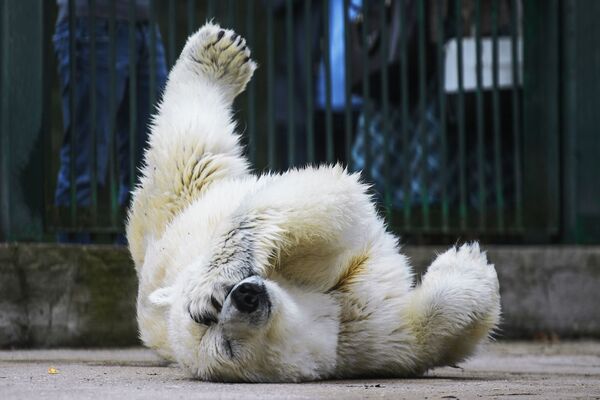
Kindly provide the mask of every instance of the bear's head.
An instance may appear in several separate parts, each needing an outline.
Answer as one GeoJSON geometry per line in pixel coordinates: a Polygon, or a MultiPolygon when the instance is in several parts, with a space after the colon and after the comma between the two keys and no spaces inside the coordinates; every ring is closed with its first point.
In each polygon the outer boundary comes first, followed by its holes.
{"type": "Polygon", "coordinates": [[[172,357],[193,376],[203,380],[218,381],[276,382],[302,381],[326,378],[333,373],[336,363],[336,352],[339,327],[339,307],[331,295],[317,292],[293,285],[280,276],[272,274],[266,279],[253,275],[243,279],[228,289],[223,302],[217,308],[217,317],[199,318],[190,311],[189,289],[190,282],[197,282],[197,268],[191,267],[181,273],[175,285],[157,290],[148,297],[155,307],[163,308],[167,319],[167,341],[172,357]]]}

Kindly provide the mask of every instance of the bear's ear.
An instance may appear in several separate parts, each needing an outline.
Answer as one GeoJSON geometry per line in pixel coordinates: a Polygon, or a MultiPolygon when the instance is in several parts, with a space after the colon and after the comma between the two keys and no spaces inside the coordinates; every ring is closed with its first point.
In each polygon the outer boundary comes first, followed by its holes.
{"type": "Polygon", "coordinates": [[[148,298],[152,304],[162,307],[170,306],[173,302],[174,298],[174,291],[173,287],[169,286],[170,287],[161,288],[156,290],[150,294],[148,298]]]}

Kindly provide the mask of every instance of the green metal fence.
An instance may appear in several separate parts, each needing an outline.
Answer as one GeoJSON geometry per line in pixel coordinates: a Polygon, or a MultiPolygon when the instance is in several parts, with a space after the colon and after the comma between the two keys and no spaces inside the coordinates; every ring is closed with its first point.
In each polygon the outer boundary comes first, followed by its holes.
{"type": "MultiPolygon", "coordinates": [[[[136,45],[139,23],[135,0],[128,3],[129,48],[127,93],[136,93],[140,85],[149,84],[149,97],[128,96],[129,164],[119,164],[115,100],[117,68],[117,1],[110,1],[110,16],[97,16],[102,0],[85,1],[89,14],[77,16],[78,0],[68,0],[70,32],[85,22],[94,28],[102,20],[108,25],[108,44],[101,43],[91,28],[85,68],[92,82],[98,81],[98,46],[108,46],[108,115],[96,115],[98,96],[93,88],[88,96],[91,146],[97,148],[101,119],[108,119],[108,155],[90,151],[89,203],[78,201],[76,162],[69,164],[69,204],[56,206],[55,192],[64,124],[75,127],[81,115],[71,112],[66,122],[61,119],[60,86],[51,41],[57,9],[53,2],[7,0],[2,6],[3,75],[2,79],[3,235],[9,239],[53,240],[58,232],[89,232],[97,241],[109,241],[123,229],[124,203],[119,197],[120,176],[129,169],[129,186],[133,186],[144,140],[135,134],[144,123],[135,116],[141,101],[153,107],[157,100],[157,43],[164,42],[167,65],[172,66],[188,34],[211,18],[245,36],[260,67],[250,86],[234,105],[249,157],[257,171],[324,162],[341,162],[361,172],[372,185],[377,199],[392,228],[411,241],[430,242],[477,238],[498,242],[600,241],[599,227],[588,219],[600,222],[600,195],[584,187],[596,178],[589,174],[580,179],[578,165],[560,144],[571,143],[570,151],[577,151],[578,124],[594,125],[590,114],[587,121],[572,122],[578,109],[572,103],[579,98],[575,59],[584,57],[578,23],[598,15],[599,7],[594,1],[448,0],[365,1],[347,0],[150,1],[146,24],[159,26],[160,34],[150,29],[148,60],[150,79],[139,76],[136,45]],[[32,33],[31,51],[41,66],[39,83],[21,103],[10,96],[20,90],[11,74],[21,78],[17,64],[31,62],[31,53],[16,50],[11,40],[21,38],[26,11],[41,23],[32,33]],[[20,132],[10,110],[25,110],[38,92],[36,125],[29,138],[38,142],[35,161],[27,148],[29,171],[27,176],[13,172],[28,169],[10,160],[27,146],[18,145],[20,132]],[[35,179],[36,189],[18,199],[11,194],[12,186],[29,187],[35,179]],[[98,156],[108,159],[105,178],[97,176],[98,156]],[[570,66],[568,82],[560,82],[563,65],[570,66]],[[586,207],[578,206],[576,194],[583,191],[586,207]],[[565,91],[571,101],[565,105],[561,99],[565,91]]],[[[83,50],[75,35],[69,35],[70,75],[76,77],[78,53],[83,50]]],[[[599,151],[597,132],[587,131],[585,153],[599,151]]],[[[79,107],[75,84],[67,86],[70,110],[79,107]]],[[[78,131],[71,135],[71,161],[77,158],[78,131]]],[[[587,64],[599,66],[597,45],[589,41],[596,57],[587,64]]],[[[599,77],[587,75],[589,87],[598,87],[599,77]]],[[[600,165],[586,157],[587,166],[600,170],[600,165]]]]}

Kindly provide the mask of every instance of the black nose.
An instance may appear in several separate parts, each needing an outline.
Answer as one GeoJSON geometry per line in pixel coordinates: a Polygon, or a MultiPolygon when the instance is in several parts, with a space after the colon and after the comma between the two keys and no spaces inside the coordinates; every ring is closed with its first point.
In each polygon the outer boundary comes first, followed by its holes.
{"type": "Polygon", "coordinates": [[[257,310],[261,299],[265,296],[265,285],[246,282],[236,286],[231,294],[232,301],[234,305],[240,312],[247,313],[251,313],[257,310]]]}

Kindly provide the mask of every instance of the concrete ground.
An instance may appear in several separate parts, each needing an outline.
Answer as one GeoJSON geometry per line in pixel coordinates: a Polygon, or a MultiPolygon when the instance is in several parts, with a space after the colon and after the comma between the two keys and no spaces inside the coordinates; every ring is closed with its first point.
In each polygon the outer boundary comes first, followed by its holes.
{"type": "Polygon", "coordinates": [[[504,399],[531,398],[550,399],[600,399],[600,342],[569,342],[549,344],[518,342],[505,342],[487,345],[476,357],[457,368],[438,368],[419,379],[351,380],[293,384],[222,384],[201,382],[189,379],[175,365],[165,365],[151,352],[142,348],[99,350],[58,350],[0,351],[0,399],[128,399],[175,398],[188,399],[312,399],[329,398],[352,399],[375,398],[410,399],[475,399],[481,398],[504,399]]]}

